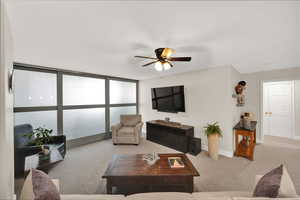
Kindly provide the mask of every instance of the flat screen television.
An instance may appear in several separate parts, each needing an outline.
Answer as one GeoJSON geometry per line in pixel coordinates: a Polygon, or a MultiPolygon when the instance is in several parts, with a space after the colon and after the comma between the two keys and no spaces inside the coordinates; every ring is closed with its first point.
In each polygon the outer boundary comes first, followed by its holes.
{"type": "Polygon", "coordinates": [[[175,113],[180,112],[185,112],[185,105],[184,90],[184,86],[173,86],[171,87],[152,88],[151,90],[152,94],[152,108],[158,110],[158,111],[175,113]]]}

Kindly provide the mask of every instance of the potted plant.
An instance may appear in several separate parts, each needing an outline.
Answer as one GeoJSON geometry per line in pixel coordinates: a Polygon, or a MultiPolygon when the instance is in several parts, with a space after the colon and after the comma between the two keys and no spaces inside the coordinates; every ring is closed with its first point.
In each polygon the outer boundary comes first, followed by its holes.
{"type": "Polygon", "coordinates": [[[40,146],[41,150],[41,152],[39,152],[39,159],[42,160],[48,160],[50,157],[50,151],[49,146],[45,145],[48,144],[51,140],[51,135],[53,131],[52,129],[42,128],[44,127],[39,127],[35,129],[34,128],[33,132],[25,134],[24,136],[30,138],[28,139],[32,141],[28,144],[34,146],[40,146]]]}
{"type": "Polygon", "coordinates": [[[212,124],[208,124],[208,125],[204,127],[206,136],[208,137],[208,148],[209,156],[215,160],[219,159],[218,158],[219,148],[219,137],[222,137],[222,131],[219,125],[218,126],[218,122],[216,122],[212,124]]]}

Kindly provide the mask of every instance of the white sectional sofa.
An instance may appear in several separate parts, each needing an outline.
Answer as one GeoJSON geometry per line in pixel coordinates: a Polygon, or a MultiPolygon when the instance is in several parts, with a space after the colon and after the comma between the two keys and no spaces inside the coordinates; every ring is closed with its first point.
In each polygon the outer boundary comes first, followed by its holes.
{"type": "MultiPolygon", "coordinates": [[[[274,198],[270,198],[252,197],[252,192],[232,191],[227,192],[196,192],[191,194],[187,193],[171,192],[146,193],[135,194],[127,196],[119,195],[101,195],[103,194],[95,195],[79,195],[61,194],[61,200],[270,200],[274,198]]],[[[275,198],[277,200],[300,200],[300,198],[275,198]]]]}
{"type": "MultiPolygon", "coordinates": [[[[143,193],[130,195],[126,196],[122,195],[112,195],[98,194],[94,195],[90,194],[85,195],[81,194],[61,194],[61,200],[262,200],[275,199],[273,198],[258,198],[252,197],[252,192],[246,191],[226,191],[222,192],[196,192],[192,193],[170,192],[163,192],[143,193]]],[[[277,200],[300,200],[300,196],[299,198],[274,198],[277,200]]],[[[59,189],[59,180],[53,180],[57,188],[59,189]]]]}
{"type": "Polygon", "coordinates": [[[197,192],[190,194],[190,193],[168,192],[158,192],[156,193],[145,193],[135,194],[127,196],[119,195],[61,195],[61,200],[203,200],[207,199],[210,200],[231,200],[235,197],[243,197],[243,199],[251,196],[251,193],[247,192],[197,192]]]}

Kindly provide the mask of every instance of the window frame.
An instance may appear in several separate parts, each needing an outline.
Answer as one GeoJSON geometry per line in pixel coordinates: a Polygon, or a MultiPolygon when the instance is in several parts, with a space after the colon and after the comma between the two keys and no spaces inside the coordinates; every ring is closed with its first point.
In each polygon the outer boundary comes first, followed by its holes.
{"type": "MultiPolygon", "coordinates": [[[[77,109],[98,108],[105,108],[105,133],[106,137],[111,137],[110,125],[110,107],[117,107],[136,106],[136,114],[140,113],[139,112],[139,81],[134,79],[123,78],[90,73],[67,70],[55,68],[52,68],[36,65],[14,62],[14,70],[23,70],[37,72],[49,73],[56,74],[57,84],[57,106],[41,106],[19,107],[14,107],[14,113],[23,112],[46,111],[57,110],[57,135],[63,135],[63,111],[72,109],[73,110],[77,109]],[[68,75],[75,76],[101,79],[105,81],[105,104],[99,104],[77,105],[63,105],[63,75],[68,75]],[[110,80],[113,80],[125,82],[131,82],[136,83],[136,103],[129,103],[111,104],[109,103],[110,99],[110,80]]],[[[81,144],[80,142],[76,141],[76,146],[81,144]]],[[[83,137],[78,139],[80,140],[87,137],[83,137]]],[[[95,133],[96,136],[100,133],[95,133]]],[[[77,140],[76,138],[72,140],[77,140]]]]}

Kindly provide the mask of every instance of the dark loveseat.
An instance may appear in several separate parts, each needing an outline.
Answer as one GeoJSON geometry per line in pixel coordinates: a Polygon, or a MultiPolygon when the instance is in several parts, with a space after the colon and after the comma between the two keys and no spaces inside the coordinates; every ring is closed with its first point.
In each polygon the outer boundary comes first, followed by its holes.
{"type": "MultiPolygon", "coordinates": [[[[15,152],[14,150],[15,171],[15,176],[23,176],[24,174],[25,160],[26,156],[28,156],[36,154],[42,150],[39,146],[31,146],[29,145],[31,141],[31,140],[26,137],[24,137],[24,134],[29,133],[33,131],[33,127],[29,124],[23,124],[14,127],[14,146],[15,152]]],[[[48,143],[51,144],[55,145],[58,150],[61,154],[64,157],[66,153],[66,138],[63,134],[58,136],[51,136],[51,142],[48,143]]]]}

